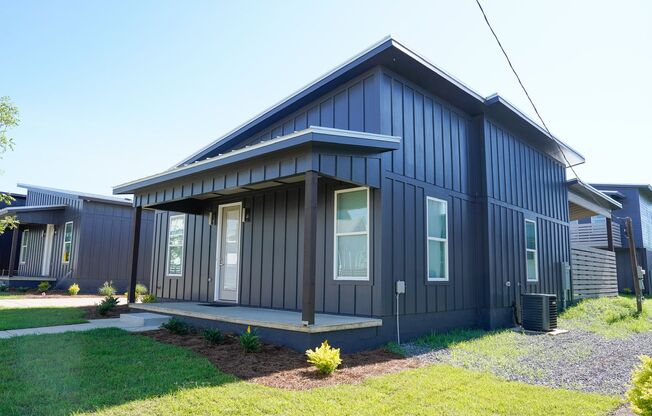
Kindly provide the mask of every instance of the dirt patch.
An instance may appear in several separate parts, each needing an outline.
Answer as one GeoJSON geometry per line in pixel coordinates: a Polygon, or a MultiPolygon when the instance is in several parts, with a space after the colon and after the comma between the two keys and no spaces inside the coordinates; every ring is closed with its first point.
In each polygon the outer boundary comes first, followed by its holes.
{"type": "Polygon", "coordinates": [[[108,311],[106,315],[100,315],[97,311],[97,306],[92,306],[78,307],[85,311],[84,319],[90,320],[91,319],[119,318],[121,314],[125,314],[133,311],[126,305],[119,305],[109,311],[108,311]]]}
{"type": "Polygon", "coordinates": [[[305,355],[289,348],[271,344],[264,344],[260,352],[247,354],[243,352],[235,335],[227,334],[223,343],[216,345],[209,344],[198,334],[182,336],[173,334],[165,329],[141,333],[135,336],[146,336],[162,342],[190,349],[204,356],[223,372],[231,374],[248,381],[273,387],[296,390],[303,390],[332,385],[359,383],[366,378],[423,366],[419,360],[402,357],[384,349],[342,355],[343,363],[333,375],[326,377],[321,375],[307,363],[305,355]]]}

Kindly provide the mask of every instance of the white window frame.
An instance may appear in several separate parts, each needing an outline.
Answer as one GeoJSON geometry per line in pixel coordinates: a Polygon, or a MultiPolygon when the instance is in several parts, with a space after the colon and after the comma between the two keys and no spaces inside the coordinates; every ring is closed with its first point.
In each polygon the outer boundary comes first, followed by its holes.
{"type": "Polygon", "coordinates": [[[74,225],[73,221],[69,221],[64,224],[63,235],[62,254],[61,258],[62,260],[62,264],[69,264],[72,257],[73,246],[72,245],[73,241],[74,225]],[[67,227],[69,223],[71,226],[70,241],[66,243],[66,227],[67,227]],[[70,244],[70,253],[69,257],[67,261],[65,259],[65,250],[66,244],[70,244]]]}
{"type": "Polygon", "coordinates": [[[334,240],[333,251],[333,276],[335,281],[369,281],[370,277],[370,223],[370,193],[368,187],[356,187],[334,191],[334,211],[333,216],[334,220],[333,227],[334,240]],[[367,214],[366,218],[367,222],[366,227],[366,231],[337,233],[337,215],[338,195],[344,193],[354,192],[362,190],[366,191],[367,210],[367,214]],[[337,267],[338,269],[338,236],[353,236],[355,235],[366,235],[366,239],[367,245],[366,250],[367,260],[366,258],[367,270],[366,276],[338,276],[337,267]]]}
{"type": "Polygon", "coordinates": [[[22,233],[21,238],[21,243],[19,257],[19,264],[25,264],[27,260],[27,252],[29,244],[29,229],[25,229],[22,233]]]}
{"type": "Polygon", "coordinates": [[[526,281],[529,283],[535,283],[539,281],[538,258],[538,231],[537,222],[529,219],[525,219],[525,255],[526,281]],[[528,269],[527,262],[528,260],[527,255],[530,251],[534,253],[535,272],[535,278],[531,279],[528,275],[528,269]],[[533,249],[528,248],[527,243],[527,224],[529,223],[533,224],[534,228],[534,236],[535,248],[533,249]]]}
{"type": "Polygon", "coordinates": [[[166,265],[166,276],[171,277],[180,277],[183,275],[183,271],[185,255],[185,248],[186,226],[186,214],[177,214],[169,216],[168,225],[167,242],[166,265]],[[177,274],[175,273],[170,273],[170,246],[171,248],[170,240],[171,224],[172,220],[179,217],[183,217],[183,235],[181,241],[181,261],[180,268],[181,272],[177,274]]]}
{"type": "Polygon", "coordinates": [[[428,282],[449,282],[449,236],[448,213],[448,201],[429,196],[426,199],[426,251],[426,277],[428,282]],[[430,200],[439,203],[443,203],[445,208],[445,216],[446,214],[445,226],[446,238],[434,237],[429,236],[429,215],[428,209],[430,200]],[[429,274],[429,241],[443,242],[445,246],[445,273],[444,277],[431,278],[429,274]]]}

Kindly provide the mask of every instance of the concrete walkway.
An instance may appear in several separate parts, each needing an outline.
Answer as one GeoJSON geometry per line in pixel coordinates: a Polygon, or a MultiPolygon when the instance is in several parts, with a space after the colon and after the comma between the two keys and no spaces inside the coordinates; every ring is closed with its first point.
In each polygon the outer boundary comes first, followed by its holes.
{"type": "Polygon", "coordinates": [[[20,329],[0,331],[0,339],[4,339],[19,336],[28,335],[55,334],[67,332],[79,332],[102,328],[116,328],[125,330],[131,332],[141,332],[160,329],[161,322],[166,321],[169,317],[160,315],[150,314],[143,319],[137,319],[139,314],[134,314],[126,318],[122,317],[121,318],[101,319],[91,320],[87,323],[79,324],[20,329]]]}
{"type": "MultiPolygon", "coordinates": [[[[74,297],[52,297],[45,296],[41,297],[32,297],[5,299],[0,298],[0,308],[26,308],[49,307],[78,307],[93,306],[99,304],[103,298],[102,296],[74,297]]],[[[120,304],[127,304],[126,298],[122,297],[118,299],[120,304]]]]}

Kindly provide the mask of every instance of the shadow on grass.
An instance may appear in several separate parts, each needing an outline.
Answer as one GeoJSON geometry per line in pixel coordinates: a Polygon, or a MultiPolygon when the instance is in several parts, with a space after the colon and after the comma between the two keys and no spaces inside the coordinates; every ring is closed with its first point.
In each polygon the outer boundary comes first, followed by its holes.
{"type": "Polygon", "coordinates": [[[215,386],[236,381],[235,377],[221,373],[205,359],[190,351],[163,344],[144,337],[136,337],[125,331],[110,328],[77,333],[16,337],[0,341],[0,415],[62,415],[78,412],[90,411],[133,401],[172,393],[179,390],[204,386],[215,386]]]}

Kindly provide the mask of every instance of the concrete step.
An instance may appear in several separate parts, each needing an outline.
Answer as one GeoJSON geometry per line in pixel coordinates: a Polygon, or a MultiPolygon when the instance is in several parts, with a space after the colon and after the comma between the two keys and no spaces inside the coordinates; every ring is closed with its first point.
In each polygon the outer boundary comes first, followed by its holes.
{"type": "Polygon", "coordinates": [[[134,326],[158,327],[169,320],[170,316],[146,312],[138,313],[120,314],[120,321],[126,324],[134,326]]]}

